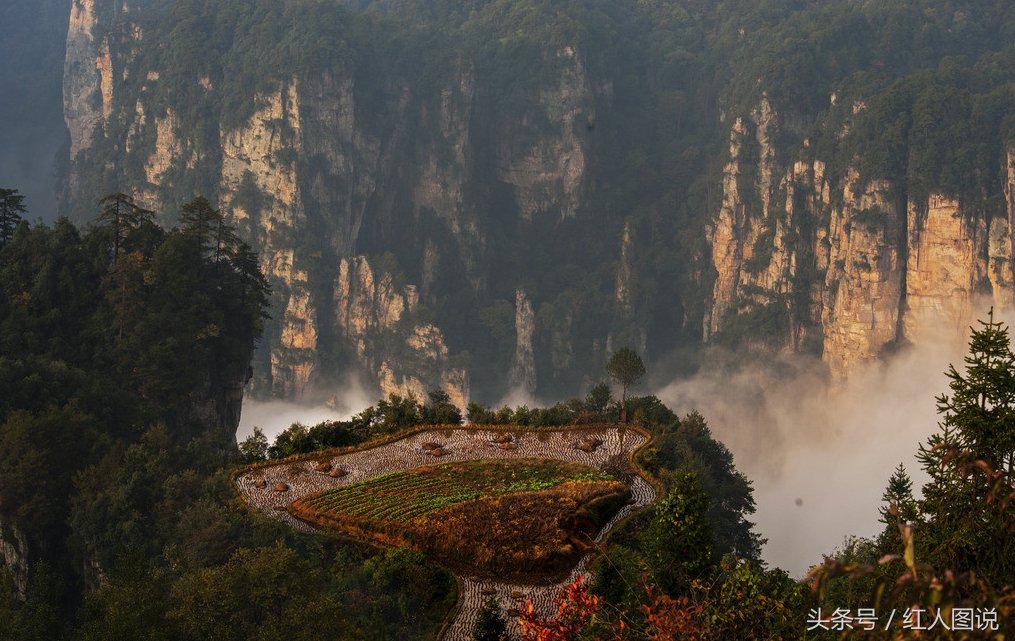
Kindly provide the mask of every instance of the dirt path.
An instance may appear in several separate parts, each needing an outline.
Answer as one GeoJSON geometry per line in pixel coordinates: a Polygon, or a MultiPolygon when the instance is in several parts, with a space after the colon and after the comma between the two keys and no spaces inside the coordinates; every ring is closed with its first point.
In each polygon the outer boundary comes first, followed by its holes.
{"type": "MultiPolygon", "coordinates": [[[[504,431],[460,429],[425,431],[375,448],[332,457],[331,463],[347,471],[347,476],[336,478],[314,471],[314,462],[306,461],[285,463],[253,470],[237,476],[236,483],[252,505],[302,531],[313,531],[311,526],[292,517],[286,510],[287,505],[299,498],[324,490],[370,479],[388,472],[406,470],[430,464],[494,458],[541,458],[580,463],[596,469],[605,469],[620,461],[626,461],[630,453],[645,442],[645,436],[635,431],[606,428],[594,431],[512,432],[516,449],[502,450],[493,440],[504,431]],[[594,451],[588,452],[576,448],[577,442],[594,435],[604,443],[594,451]],[[439,443],[447,453],[438,459],[422,448],[424,443],[439,443]],[[281,482],[289,486],[287,491],[277,492],[274,487],[281,482]],[[256,487],[259,480],[265,481],[265,488],[256,487]]],[[[561,587],[586,571],[588,557],[583,557],[567,581],[552,585],[526,586],[484,581],[462,576],[462,608],[440,641],[468,641],[476,616],[486,596],[494,594],[505,610],[516,607],[529,598],[540,612],[549,615],[561,587]],[[519,593],[525,595],[520,599],[512,598],[519,593]]],[[[632,502],[624,506],[600,531],[596,540],[600,541],[619,520],[655,500],[655,489],[638,475],[631,479],[632,502]]],[[[515,634],[519,633],[517,622],[509,616],[509,626],[515,634]]]]}

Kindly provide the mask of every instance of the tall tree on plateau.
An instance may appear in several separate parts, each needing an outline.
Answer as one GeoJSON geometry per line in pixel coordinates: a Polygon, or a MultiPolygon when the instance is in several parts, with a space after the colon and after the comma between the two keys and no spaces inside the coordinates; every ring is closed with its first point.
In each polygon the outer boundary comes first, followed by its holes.
{"type": "Polygon", "coordinates": [[[628,347],[623,347],[614,353],[608,361],[606,369],[611,378],[622,387],[621,412],[621,422],[626,423],[627,419],[626,394],[629,387],[637,383],[640,378],[645,374],[645,368],[641,358],[636,352],[628,347]]]}
{"type": "Polygon", "coordinates": [[[23,204],[24,196],[18,193],[17,189],[6,189],[0,188],[0,246],[6,245],[13,237],[15,230],[22,219],[22,215],[27,211],[23,204]]]}
{"type": "Polygon", "coordinates": [[[227,224],[225,217],[220,210],[214,209],[209,201],[204,196],[198,196],[189,202],[183,205],[180,218],[181,225],[184,232],[191,235],[199,240],[203,251],[209,251],[216,266],[221,262],[222,258],[233,256],[240,242],[234,228],[227,224]]]}
{"type": "Polygon", "coordinates": [[[153,212],[138,205],[131,196],[120,192],[105,195],[100,201],[100,211],[97,217],[97,222],[102,226],[108,226],[113,236],[113,261],[117,261],[124,245],[131,232],[138,230],[144,223],[153,221],[153,212]]]}

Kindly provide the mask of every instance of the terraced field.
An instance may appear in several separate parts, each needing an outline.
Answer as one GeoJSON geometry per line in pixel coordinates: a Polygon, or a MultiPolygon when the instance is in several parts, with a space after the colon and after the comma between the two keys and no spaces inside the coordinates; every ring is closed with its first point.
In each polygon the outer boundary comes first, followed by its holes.
{"type": "MultiPolygon", "coordinates": [[[[631,470],[628,464],[631,453],[645,442],[645,436],[635,431],[612,427],[595,430],[527,431],[500,431],[460,428],[423,432],[373,448],[327,458],[283,463],[254,469],[237,476],[236,484],[251,505],[304,531],[310,531],[314,528],[290,514],[290,505],[299,500],[336,488],[350,488],[365,481],[385,482],[398,477],[397,473],[425,466],[438,466],[486,459],[518,461],[526,458],[577,463],[596,471],[606,471],[619,478],[631,489],[631,499],[604,524],[593,539],[600,542],[616,522],[653,501],[656,493],[651,485],[631,470]]],[[[538,610],[550,615],[559,588],[586,570],[587,556],[583,556],[565,580],[537,585],[499,581],[468,573],[461,574],[461,606],[456,617],[442,635],[442,641],[467,641],[478,611],[487,595],[495,595],[505,609],[519,607],[524,600],[531,599],[538,610]]],[[[463,495],[479,490],[459,490],[463,495]]],[[[512,621],[513,633],[518,634],[517,625],[512,621]]]]}
{"type": "Polygon", "coordinates": [[[289,513],[306,522],[390,545],[410,545],[458,572],[529,582],[565,575],[583,554],[599,529],[631,496],[626,485],[607,473],[572,463],[534,459],[485,459],[396,472],[300,499],[291,504],[289,513]]]}

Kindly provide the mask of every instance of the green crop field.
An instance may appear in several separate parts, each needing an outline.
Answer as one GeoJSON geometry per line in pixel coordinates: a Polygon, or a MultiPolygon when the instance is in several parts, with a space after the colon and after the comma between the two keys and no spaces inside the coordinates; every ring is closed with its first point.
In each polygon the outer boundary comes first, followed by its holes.
{"type": "Polygon", "coordinates": [[[493,461],[486,460],[454,463],[386,474],[367,481],[323,492],[302,500],[304,509],[319,513],[338,515],[369,521],[404,523],[464,501],[498,496],[519,492],[545,490],[567,482],[614,481],[609,474],[574,464],[538,460],[493,461]]]}
{"type": "Polygon", "coordinates": [[[599,528],[631,496],[628,487],[609,474],[573,463],[531,459],[505,459],[451,463],[386,474],[369,480],[329,490],[297,500],[289,507],[293,516],[345,534],[387,545],[407,545],[429,554],[445,564],[471,574],[513,578],[526,581],[561,575],[580,557],[599,528]]]}

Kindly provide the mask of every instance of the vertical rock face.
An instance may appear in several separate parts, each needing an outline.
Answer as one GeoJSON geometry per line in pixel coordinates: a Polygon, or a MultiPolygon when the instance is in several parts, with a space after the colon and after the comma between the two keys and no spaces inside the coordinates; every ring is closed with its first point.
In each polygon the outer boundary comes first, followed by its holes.
{"type": "Polygon", "coordinates": [[[20,530],[13,524],[4,522],[0,518],[0,560],[11,573],[13,577],[16,589],[21,599],[26,597],[29,567],[28,544],[20,530]]]}
{"type": "Polygon", "coordinates": [[[633,234],[629,220],[625,225],[621,241],[620,260],[614,287],[615,298],[620,307],[624,312],[629,313],[633,312],[632,289],[632,280],[634,269],[632,264],[634,248],[633,243],[633,234]]]}
{"type": "Polygon", "coordinates": [[[303,246],[295,233],[305,222],[293,151],[302,150],[302,137],[298,86],[293,82],[271,94],[259,97],[262,105],[242,128],[221,133],[222,164],[221,177],[222,208],[236,223],[241,232],[260,248],[262,268],[273,288],[277,306],[275,312],[281,316],[279,333],[273,342],[270,357],[272,391],[279,396],[300,399],[308,392],[317,363],[317,311],[311,296],[307,271],[301,267],[303,246]],[[243,199],[251,190],[258,195],[253,203],[243,199]]]}
{"type": "MultiPolygon", "coordinates": [[[[780,179],[774,142],[779,122],[765,96],[748,118],[737,118],[731,128],[728,161],[724,168],[722,183],[722,199],[718,214],[705,231],[711,246],[713,264],[717,272],[711,303],[704,319],[704,337],[707,342],[724,330],[730,317],[757,309],[770,309],[776,316],[785,315],[797,267],[798,235],[794,222],[793,195],[794,185],[802,176],[794,175],[792,168],[780,179]]],[[[778,340],[783,346],[793,347],[798,332],[786,330],[778,340]]],[[[764,330],[769,336],[760,336],[764,341],[772,338],[770,330],[764,330]]]]}
{"type": "Polygon", "coordinates": [[[856,363],[868,360],[879,354],[885,346],[897,337],[905,265],[902,261],[904,236],[900,214],[889,196],[889,185],[880,181],[873,182],[861,193],[856,192],[858,176],[855,171],[849,171],[842,192],[841,204],[830,207],[829,228],[820,230],[816,252],[819,268],[825,269],[824,288],[821,303],[821,325],[824,335],[823,354],[834,375],[842,376],[856,363]]]}
{"type": "Polygon", "coordinates": [[[95,0],[72,0],[71,11],[67,40],[64,80],[64,111],[66,124],[71,135],[70,155],[73,160],[81,151],[90,147],[96,128],[103,119],[103,107],[107,104],[106,91],[111,91],[111,66],[108,43],[96,43],[94,32],[97,22],[95,10],[95,0]]]}
{"type": "MultiPolygon", "coordinates": [[[[827,177],[825,163],[819,159],[798,160],[784,170],[770,142],[778,135],[778,122],[764,97],[749,118],[736,119],[731,128],[728,162],[723,171],[723,201],[707,232],[716,276],[709,313],[705,317],[705,340],[715,340],[730,332],[747,332],[742,342],[750,343],[761,332],[775,332],[767,345],[820,353],[836,379],[844,376],[858,363],[876,358],[898,341],[929,342],[944,334],[954,336],[990,305],[1009,306],[1013,299],[1012,242],[1012,177],[1015,167],[1011,151],[1008,155],[1008,180],[1003,187],[1008,201],[1006,216],[987,219],[977,211],[965,211],[959,201],[936,192],[924,197],[910,196],[889,181],[864,179],[852,168],[834,182],[827,177]]],[[[854,105],[853,114],[863,111],[863,105],[854,105]]],[[[810,156],[806,140],[801,155],[810,156]]]]}
{"type": "MultiPolygon", "coordinates": [[[[493,253],[487,234],[508,229],[522,246],[535,225],[551,226],[577,216],[584,203],[588,152],[584,135],[593,128],[596,101],[610,93],[608,78],[592,87],[580,52],[573,45],[543,52],[549,74],[528,86],[524,110],[505,109],[475,71],[476,61],[462,57],[425,84],[398,74],[375,78],[340,66],[279,81],[276,89],[251,96],[254,109],[236,126],[235,113],[219,115],[218,136],[209,135],[208,123],[188,122],[181,114],[195,111],[176,97],[181,86],[210,113],[223,101],[214,63],[193,71],[149,67],[160,57],[135,55],[156,43],[130,21],[117,39],[105,40],[111,15],[135,16],[105,0],[74,0],[67,46],[65,118],[72,135],[70,198],[79,198],[72,176],[87,161],[90,179],[117,180],[147,207],[170,214],[197,192],[212,197],[258,254],[272,289],[272,311],[255,365],[256,393],[296,399],[321,392],[351,368],[372,378],[383,393],[442,388],[463,405],[470,395],[465,351],[472,351],[478,320],[440,317],[450,300],[462,309],[478,298],[477,310],[497,295],[490,293],[493,253]],[[117,113],[129,99],[132,113],[117,113]],[[108,157],[86,160],[83,151],[108,157]],[[118,95],[120,78],[131,81],[118,95]]],[[[575,350],[570,334],[575,314],[566,302],[550,327],[538,328],[532,299],[523,292],[518,300],[516,359],[503,361],[498,386],[512,381],[531,393],[537,389],[536,343],[543,339],[552,347],[546,368],[556,374],[572,366],[575,350]]],[[[618,303],[632,317],[630,240],[626,242],[624,270],[618,277],[618,303]]],[[[513,291],[517,283],[496,283],[498,290],[513,291]]]]}
{"type": "Polygon", "coordinates": [[[544,115],[555,132],[551,135],[542,135],[534,145],[521,147],[510,137],[505,137],[505,142],[500,151],[499,176],[501,180],[513,186],[520,214],[526,221],[541,213],[552,213],[562,218],[574,216],[578,206],[586,165],[585,150],[575,131],[576,125],[594,120],[594,113],[590,108],[591,91],[580,56],[574,47],[566,46],[555,54],[564,68],[558,88],[541,92],[540,103],[545,111],[544,115]]]}
{"type": "Polygon", "coordinates": [[[354,346],[359,363],[375,375],[382,394],[412,395],[420,400],[426,399],[427,392],[436,387],[447,392],[453,403],[463,408],[468,404],[469,394],[468,374],[464,368],[453,364],[441,330],[435,324],[414,322],[413,315],[419,304],[418,288],[414,285],[397,286],[391,273],[376,274],[365,256],[341,260],[334,295],[337,325],[346,340],[354,346]]]}
{"type": "Polygon", "coordinates": [[[511,371],[510,383],[513,388],[521,390],[530,395],[536,391],[536,377],[535,360],[533,348],[533,337],[535,326],[533,308],[524,290],[518,288],[516,292],[515,313],[515,321],[516,343],[514,361],[511,371]]]}
{"type": "Polygon", "coordinates": [[[933,193],[925,205],[910,202],[908,214],[909,242],[906,276],[906,308],[903,317],[903,330],[906,338],[917,343],[931,339],[937,334],[960,334],[974,314],[973,297],[978,291],[988,297],[992,293],[987,274],[987,231],[985,222],[962,215],[958,201],[933,193]]]}

